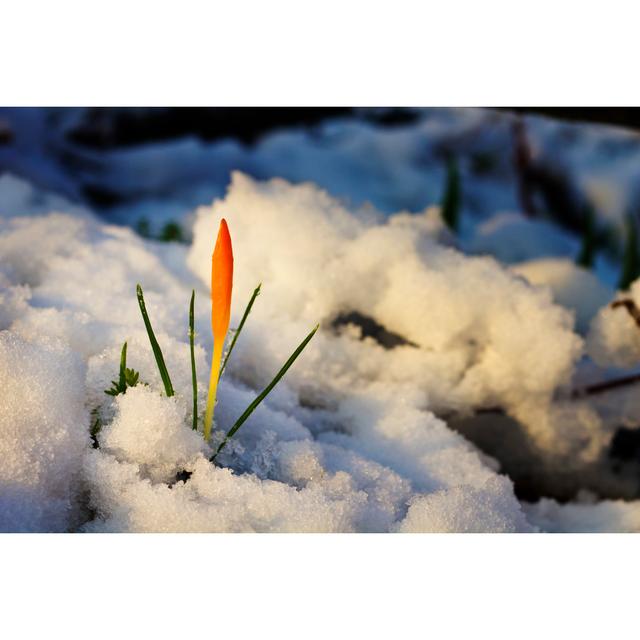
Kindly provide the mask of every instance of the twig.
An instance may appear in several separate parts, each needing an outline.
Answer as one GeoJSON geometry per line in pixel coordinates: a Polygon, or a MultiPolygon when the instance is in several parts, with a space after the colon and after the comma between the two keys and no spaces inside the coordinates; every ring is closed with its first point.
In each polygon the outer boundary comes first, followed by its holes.
{"type": "Polygon", "coordinates": [[[585,386],[585,387],[574,389],[571,394],[571,398],[575,399],[587,396],[595,395],[609,391],[618,388],[634,384],[640,381],[640,374],[634,374],[626,376],[585,386]]]}
{"type": "Polygon", "coordinates": [[[624,307],[640,329],[640,310],[632,299],[626,298],[625,299],[617,300],[611,303],[610,306],[613,309],[624,307]]]}

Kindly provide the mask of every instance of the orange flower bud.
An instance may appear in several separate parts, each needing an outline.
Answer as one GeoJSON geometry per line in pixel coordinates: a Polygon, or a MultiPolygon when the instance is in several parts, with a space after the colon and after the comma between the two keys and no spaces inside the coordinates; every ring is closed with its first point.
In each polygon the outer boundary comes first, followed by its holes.
{"type": "Polygon", "coordinates": [[[204,426],[204,438],[208,441],[211,433],[224,344],[229,327],[233,277],[233,254],[231,240],[226,220],[222,218],[212,258],[211,296],[212,306],[212,329],[214,341],[210,381],[204,426]]]}

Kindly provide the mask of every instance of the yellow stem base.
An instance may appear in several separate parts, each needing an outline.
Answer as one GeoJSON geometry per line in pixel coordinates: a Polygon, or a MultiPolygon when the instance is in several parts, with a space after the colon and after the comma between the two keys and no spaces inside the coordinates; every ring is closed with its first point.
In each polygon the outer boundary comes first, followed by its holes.
{"type": "Polygon", "coordinates": [[[219,340],[220,347],[214,343],[214,348],[210,378],[207,403],[204,422],[204,439],[208,442],[210,438],[212,427],[216,401],[223,347],[223,341],[219,340]]]}

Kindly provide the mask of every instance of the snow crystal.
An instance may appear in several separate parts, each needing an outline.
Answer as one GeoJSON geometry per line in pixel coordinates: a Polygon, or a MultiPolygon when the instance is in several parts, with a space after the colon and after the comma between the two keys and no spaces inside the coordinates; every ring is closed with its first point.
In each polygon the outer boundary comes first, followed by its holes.
{"type": "Polygon", "coordinates": [[[190,470],[193,474],[188,482],[179,482],[171,487],[140,479],[137,466],[118,462],[108,455],[92,452],[87,461],[87,474],[94,491],[93,495],[99,518],[85,527],[86,531],[181,532],[212,532],[216,531],[239,532],[328,532],[351,531],[353,515],[367,499],[364,493],[351,499],[345,494],[345,487],[337,485],[331,497],[315,487],[299,490],[282,483],[269,480],[262,481],[253,475],[234,475],[230,470],[214,467],[204,458],[197,459],[190,470]]]}
{"type": "Polygon", "coordinates": [[[2,390],[2,408],[0,415],[0,531],[64,531],[78,524],[79,481],[83,455],[89,443],[88,415],[83,405],[84,389],[84,369],[78,357],[65,348],[44,342],[39,344],[26,342],[10,331],[0,331],[0,386],[2,390]]]}

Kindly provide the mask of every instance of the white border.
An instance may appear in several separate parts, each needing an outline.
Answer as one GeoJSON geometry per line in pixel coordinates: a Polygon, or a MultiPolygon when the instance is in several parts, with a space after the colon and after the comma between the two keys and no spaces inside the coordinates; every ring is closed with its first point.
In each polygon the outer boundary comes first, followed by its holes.
{"type": "Polygon", "coordinates": [[[620,0],[575,2],[492,0],[441,0],[385,2],[270,0],[152,2],[148,0],[112,0],[108,3],[89,3],[84,0],[11,0],[0,7],[0,105],[279,105],[518,106],[631,105],[640,103],[637,77],[637,23],[634,4],[620,0]]]}
{"type": "Polygon", "coordinates": [[[327,535],[110,535],[7,535],[0,537],[2,628],[4,637],[127,638],[290,638],[475,638],[508,639],[625,637],[637,627],[637,577],[640,567],[636,535],[327,535]]]}

